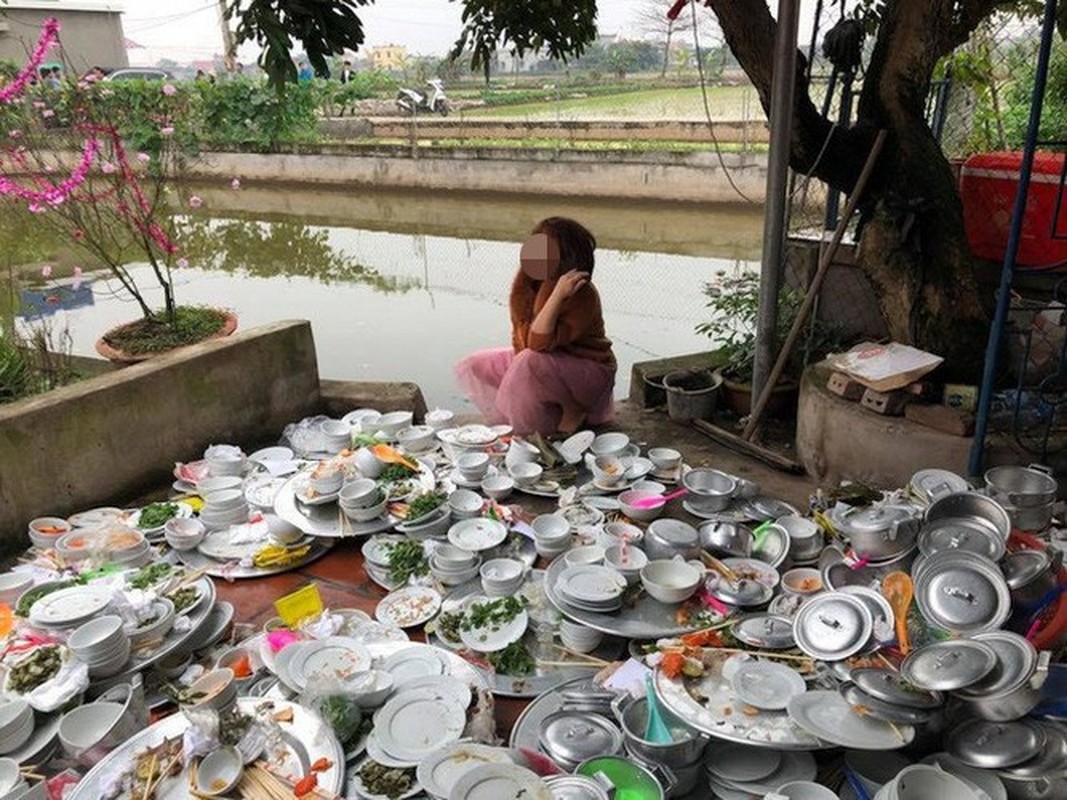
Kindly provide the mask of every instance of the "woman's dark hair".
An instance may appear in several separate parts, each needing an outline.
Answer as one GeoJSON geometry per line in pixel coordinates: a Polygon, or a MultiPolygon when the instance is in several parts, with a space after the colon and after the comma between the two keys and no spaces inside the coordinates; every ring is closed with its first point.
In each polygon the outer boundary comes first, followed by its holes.
{"type": "Polygon", "coordinates": [[[596,247],[596,241],[592,233],[581,224],[569,218],[561,217],[550,217],[539,222],[532,231],[533,234],[543,233],[552,236],[559,246],[561,272],[576,270],[592,274],[594,267],[594,251],[596,247]]]}

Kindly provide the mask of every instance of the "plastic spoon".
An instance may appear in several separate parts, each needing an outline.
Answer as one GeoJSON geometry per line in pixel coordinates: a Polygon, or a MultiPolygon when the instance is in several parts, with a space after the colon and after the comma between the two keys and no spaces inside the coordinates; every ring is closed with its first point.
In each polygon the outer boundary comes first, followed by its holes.
{"type": "Polygon", "coordinates": [[[646,682],[647,723],[644,737],[646,741],[663,744],[672,743],[673,739],[669,729],[663,720],[654,689],[652,674],[647,672],[646,682]]]}
{"type": "Polygon", "coordinates": [[[886,575],[882,582],[882,592],[892,607],[895,618],[895,624],[899,648],[903,655],[907,655],[910,649],[907,626],[907,614],[913,599],[914,589],[911,577],[903,572],[896,571],[886,575]]]}
{"type": "Polygon", "coordinates": [[[637,499],[631,505],[635,508],[642,510],[656,508],[663,505],[669,501],[685,494],[687,490],[682,488],[665,495],[660,495],[637,499]]]}

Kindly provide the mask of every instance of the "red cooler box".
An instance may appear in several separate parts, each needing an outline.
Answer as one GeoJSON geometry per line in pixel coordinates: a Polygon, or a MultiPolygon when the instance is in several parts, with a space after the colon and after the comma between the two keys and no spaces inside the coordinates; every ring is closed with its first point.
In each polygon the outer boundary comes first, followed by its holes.
{"type": "MultiPolygon", "coordinates": [[[[961,168],[960,187],[966,232],[973,253],[978,257],[999,262],[1003,260],[1008,241],[1022,158],[1022,152],[994,152],[972,155],[961,168]]],[[[1064,164],[1064,153],[1037,152],[1035,158],[1017,260],[1019,266],[1067,270],[1067,198],[1062,198],[1061,176],[1064,164]]]]}

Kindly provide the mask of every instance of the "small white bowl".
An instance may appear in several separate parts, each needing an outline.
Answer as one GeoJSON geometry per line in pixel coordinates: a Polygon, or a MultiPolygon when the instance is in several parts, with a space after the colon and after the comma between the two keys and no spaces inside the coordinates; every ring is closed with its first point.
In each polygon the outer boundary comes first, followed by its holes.
{"type": "Polygon", "coordinates": [[[460,571],[441,569],[431,558],[430,567],[431,574],[442,584],[446,586],[456,586],[461,585],[473,580],[479,576],[479,571],[480,561],[476,561],[476,563],[466,570],[460,571]]]}
{"type": "Polygon", "coordinates": [[[600,644],[603,639],[604,633],[573,622],[563,620],[560,624],[559,635],[562,644],[569,649],[581,653],[588,653],[594,651],[600,644]]]}
{"type": "Polygon", "coordinates": [[[535,542],[535,550],[538,556],[546,560],[550,561],[554,560],[565,553],[570,549],[570,544],[569,539],[560,545],[553,544],[549,545],[543,544],[539,542],[535,542]]]}
{"type": "Polygon", "coordinates": [[[204,493],[204,510],[221,512],[234,510],[243,506],[248,505],[243,492],[236,488],[231,489],[225,489],[204,493]]]}
{"type": "Polygon", "coordinates": [[[242,478],[235,476],[220,476],[216,477],[210,476],[197,481],[196,486],[197,491],[203,495],[224,490],[241,488],[242,483],[242,478]]]}
{"type": "Polygon", "coordinates": [[[353,509],[364,508],[375,505],[381,500],[381,493],[377,483],[373,480],[364,478],[355,480],[345,484],[341,487],[338,496],[338,501],[341,506],[353,509]]]}
{"type": "Polygon", "coordinates": [[[515,482],[511,477],[504,475],[496,475],[482,480],[481,485],[482,490],[486,495],[495,500],[502,500],[508,497],[515,487],[515,482]]]}
{"type": "Polygon", "coordinates": [[[599,545],[587,545],[571,549],[564,557],[565,562],[570,566],[593,565],[602,563],[605,555],[605,548],[599,545]]]}
{"type": "Polygon", "coordinates": [[[560,514],[550,513],[536,516],[531,524],[535,534],[535,542],[545,543],[554,542],[570,538],[571,528],[570,524],[566,518],[560,514]]]}
{"type": "Polygon", "coordinates": [[[30,539],[35,546],[42,549],[54,548],[59,538],[73,529],[66,519],[55,517],[40,517],[30,521],[28,528],[30,539]],[[49,532],[54,528],[57,532],[49,532]]]}
{"type": "Polygon", "coordinates": [[[599,543],[606,548],[621,544],[623,537],[631,547],[640,547],[645,532],[634,525],[623,522],[611,522],[604,525],[603,529],[598,536],[599,543]]]}
{"type": "Polygon", "coordinates": [[[650,449],[647,454],[657,472],[669,472],[677,468],[682,463],[682,456],[680,452],[671,448],[659,447],[650,449]]]}
{"type": "Polygon", "coordinates": [[[123,631],[123,619],[116,615],[105,615],[91,620],[76,628],[67,640],[67,644],[71,651],[80,658],[91,657],[96,654],[114,649],[117,644],[127,637],[123,631]]]}
{"type": "Polygon", "coordinates": [[[235,788],[242,778],[244,770],[244,759],[238,748],[231,746],[220,746],[202,759],[198,767],[197,776],[197,792],[212,797],[226,794],[235,788]]]}
{"type": "Polygon", "coordinates": [[[318,465],[311,473],[308,482],[309,487],[320,495],[328,495],[337,492],[341,489],[344,479],[344,472],[335,465],[323,462],[318,465]]]}
{"type": "Polygon", "coordinates": [[[422,453],[432,448],[435,442],[435,432],[432,427],[424,425],[417,425],[403,429],[397,433],[397,443],[409,453],[422,453]]]}
{"type": "Polygon", "coordinates": [[[625,476],[626,470],[619,458],[612,455],[603,455],[592,458],[590,466],[595,480],[599,483],[610,486],[620,484],[625,476]]]}
{"type": "Polygon", "coordinates": [[[704,579],[704,569],[688,562],[664,559],[649,562],[640,572],[640,581],[649,595],[665,604],[675,604],[683,602],[695,593],[704,579]]]}
{"type": "Polygon", "coordinates": [[[25,700],[19,699],[13,699],[0,705],[0,753],[5,754],[19,749],[30,737],[34,729],[35,720],[33,710],[25,700]]]}
{"type": "Polygon", "coordinates": [[[436,432],[448,428],[452,423],[454,419],[454,412],[446,409],[434,409],[427,412],[424,419],[426,424],[436,432]]]}
{"type": "Polygon", "coordinates": [[[292,544],[304,538],[304,532],[290,522],[272,513],[263,514],[263,518],[267,525],[269,537],[276,543],[283,546],[292,544]]]}
{"type": "Polygon", "coordinates": [[[194,549],[200,544],[206,535],[206,527],[200,519],[189,517],[191,518],[173,518],[164,523],[164,535],[167,542],[175,551],[186,551],[194,549]]]}
{"type": "Polygon", "coordinates": [[[236,701],[237,693],[237,686],[233,671],[228,668],[220,668],[209,671],[191,684],[188,688],[189,695],[201,694],[204,696],[183,705],[188,709],[212,708],[218,711],[224,711],[231,707],[236,701]]]}
{"type": "Polygon", "coordinates": [[[20,764],[15,760],[8,758],[0,758],[0,796],[14,795],[17,788],[24,783],[21,773],[20,764]]]}
{"type": "Polygon", "coordinates": [[[438,546],[434,551],[434,555],[437,562],[442,568],[459,569],[469,569],[474,563],[476,559],[475,553],[458,547],[449,543],[445,543],[438,546]]]}
{"type": "Polygon", "coordinates": [[[396,411],[383,414],[374,424],[375,429],[384,433],[390,437],[394,437],[403,429],[411,426],[413,421],[413,413],[409,411],[396,411]]]}
{"type": "Polygon", "coordinates": [[[457,468],[464,479],[468,481],[479,481],[486,476],[489,466],[489,456],[485,453],[475,453],[471,452],[460,455],[455,462],[457,468]]]}
{"type": "Polygon", "coordinates": [[[7,603],[10,606],[14,606],[19,596],[24,592],[33,586],[34,580],[33,576],[24,572],[7,572],[0,575],[0,601],[7,603]]]}
{"type": "Polygon", "coordinates": [[[376,478],[381,474],[384,469],[385,465],[369,448],[364,447],[357,450],[354,455],[355,462],[361,474],[366,478],[376,478]]]}
{"type": "Polygon", "coordinates": [[[380,518],[385,512],[387,507],[388,501],[383,498],[377,504],[366,507],[351,507],[347,505],[341,505],[340,508],[342,512],[346,517],[354,522],[368,522],[380,518]]]}
{"type": "Polygon", "coordinates": [[[632,585],[637,583],[640,578],[640,572],[648,563],[648,557],[643,551],[631,545],[627,547],[625,560],[622,555],[623,547],[617,544],[607,548],[604,553],[604,563],[613,568],[625,577],[628,584],[632,585]]]}
{"type": "Polygon", "coordinates": [[[483,498],[473,491],[468,489],[457,489],[449,495],[448,503],[454,518],[466,518],[480,515],[484,503],[483,498]]]}
{"type": "Polygon", "coordinates": [[[508,471],[517,486],[522,487],[530,486],[536,483],[543,473],[543,466],[532,462],[519,462],[513,464],[508,467],[508,471]]]}
{"type": "Polygon", "coordinates": [[[526,574],[526,568],[523,563],[513,559],[499,558],[485,562],[479,570],[482,586],[486,594],[492,597],[501,597],[515,593],[523,584],[526,574]]]}
{"type": "Polygon", "coordinates": [[[645,492],[640,492],[633,489],[622,493],[618,497],[619,504],[624,514],[631,519],[639,521],[651,521],[657,519],[662,514],[666,504],[662,503],[651,508],[638,508],[632,505],[636,500],[658,496],[645,492]]]}
{"type": "Polygon", "coordinates": [[[593,441],[590,450],[594,456],[621,456],[630,444],[630,438],[626,434],[615,432],[610,432],[596,436],[593,441]]]}

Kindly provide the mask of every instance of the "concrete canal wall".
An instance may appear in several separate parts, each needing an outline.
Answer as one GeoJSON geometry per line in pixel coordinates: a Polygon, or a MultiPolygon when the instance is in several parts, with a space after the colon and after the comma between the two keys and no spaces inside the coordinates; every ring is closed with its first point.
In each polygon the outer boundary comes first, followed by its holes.
{"type": "Polygon", "coordinates": [[[741,200],[734,186],[753,202],[763,203],[766,176],[766,155],[762,153],[724,153],[719,156],[713,152],[683,153],[661,152],[575,151],[525,148],[449,147],[364,146],[325,145],[310,151],[265,154],[232,152],[207,152],[189,170],[188,177],[207,180],[246,180],[344,187],[350,189],[369,187],[426,191],[469,191],[567,197],[592,197],[622,200],[666,200],[687,202],[736,204],[741,200]]]}

